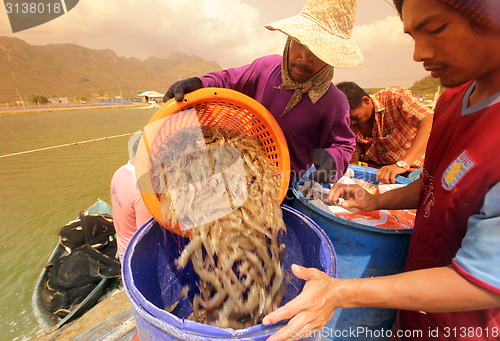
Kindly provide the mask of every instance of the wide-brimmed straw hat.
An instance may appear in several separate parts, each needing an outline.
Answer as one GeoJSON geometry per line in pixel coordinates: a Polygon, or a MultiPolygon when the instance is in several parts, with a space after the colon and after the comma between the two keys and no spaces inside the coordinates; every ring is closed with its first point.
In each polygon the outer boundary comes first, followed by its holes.
{"type": "Polygon", "coordinates": [[[264,27],[270,30],[278,30],[297,40],[308,48],[314,54],[323,61],[328,64],[337,68],[350,68],[361,64],[364,60],[363,56],[357,45],[352,38],[352,30],[357,11],[357,0],[308,0],[298,15],[269,24],[264,27]]]}

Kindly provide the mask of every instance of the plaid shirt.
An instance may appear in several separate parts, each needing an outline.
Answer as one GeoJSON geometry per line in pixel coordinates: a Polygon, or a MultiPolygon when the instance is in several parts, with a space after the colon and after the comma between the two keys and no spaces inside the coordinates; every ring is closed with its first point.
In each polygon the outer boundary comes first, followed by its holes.
{"type": "MultiPolygon", "coordinates": [[[[417,99],[409,89],[398,87],[389,87],[370,96],[373,101],[375,112],[375,120],[372,132],[372,137],[364,137],[357,127],[351,126],[356,135],[357,144],[351,162],[363,161],[368,162],[373,162],[384,165],[392,164],[401,159],[410,146],[417,133],[420,122],[424,117],[432,113],[432,111],[421,103],[417,99]]],[[[410,166],[419,168],[423,166],[424,154],[410,166]]]]}

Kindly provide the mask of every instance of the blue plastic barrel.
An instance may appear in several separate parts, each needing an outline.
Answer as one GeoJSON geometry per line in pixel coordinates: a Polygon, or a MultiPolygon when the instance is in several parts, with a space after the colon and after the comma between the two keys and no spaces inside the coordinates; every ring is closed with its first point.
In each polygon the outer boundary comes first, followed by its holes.
{"type": "MultiPolygon", "coordinates": [[[[411,236],[412,230],[408,228],[396,229],[390,229],[367,226],[340,218],[313,205],[301,193],[298,186],[309,179],[309,175],[315,168],[311,168],[301,179],[292,183],[292,190],[294,197],[290,205],[309,217],[321,227],[333,242],[337,257],[339,278],[365,278],[395,274],[403,271],[405,261],[411,236]]],[[[396,310],[375,308],[355,308],[351,309],[338,309],[328,324],[326,334],[333,340],[351,340],[354,335],[359,335],[359,340],[386,340],[390,338],[380,336],[389,334],[383,331],[391,330],[396,314],[396,310]]],[[[354,171],[354,177],[372,183],[377,183],[376,176],[377,169],[352,165],[348,167],[354,171]]],[[[399,175],[395,182],[401,184],[407,184],[412,181],[399,175]]]]}
{"type": "MultiPolygon", "coordinates": [[[[150,220],[137,231],[131,239],[124,253],[122,274],[125,290],[133,305],[138,335],[141,341],[154,340],[191,340],[195,341],[218,340],[264,340],[284,325],[284,321],[273,326],[256,325],[246,329],[235,330],[216,327],[198,323],[187,319],[192,310],[192,295],[180,300],[179,295],[183,286],[188,285],[195,289],[197,277],[190,265],[179,272],[173,263],[189,240],[174,234],[163,228],[154,220],[150,220]],[[171,314],[163,309],[171,306],[177,301],[179,302],[171,314]]],[[[326,272],[330,276],[335,277],[337,265],[334,248],[328,236],[310,219],[294,209],[283,205],[283,217],[288,231],[280,238],[280,242],[286,246],[284,256],[284,269],[289,272],[290,266],[294,263],[308,267],[314,267],[326,272]]],[[[293,276],[288,286],[282,304],[286,303],[300,293],[305,282],[293,276]]],[[[320,340],[320,335],[308,340],[320,340]]]]}

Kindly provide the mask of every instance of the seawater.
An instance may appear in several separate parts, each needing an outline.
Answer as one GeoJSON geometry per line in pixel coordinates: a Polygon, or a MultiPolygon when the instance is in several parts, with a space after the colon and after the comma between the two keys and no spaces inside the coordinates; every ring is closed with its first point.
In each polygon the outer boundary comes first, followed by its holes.
{"type": "MultiPolygon", "coordinates": [[[[0,158],[0,334],[0,340],[29,340],[42,334],[32,312],[31,299],[35,283],[58,240],[57,232],[68,222],[78,217],[79,212],[93,204],[98,198],[110,203],[109,184],[114,171],[128,160],[127,144],[129,136],[120,137],[13,156],[0,158]]],[[[26,114],[0,115],[0,156],[13,153],[116,135],[132,133],[143,127],[154,114],[155,109],[133,108],[110,108],[90,110],[60,111],[26,114]]]]}

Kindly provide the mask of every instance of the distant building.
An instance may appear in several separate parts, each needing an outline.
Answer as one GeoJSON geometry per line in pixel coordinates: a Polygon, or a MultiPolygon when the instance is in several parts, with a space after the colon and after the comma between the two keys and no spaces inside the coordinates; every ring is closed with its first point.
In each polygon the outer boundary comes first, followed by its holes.
{"type": "Polygon", "coordinates": [[[163,97],[164,95],[155,91],[146,91],[137,95],[137,97],[141,98],[143,102],[150,103],[158,103],[163,101],[163,97]]]}
{"type": "Polygon", "coordinates": [[[61,103],[65,104],[69,103],[69,101],[68,97],[53,97],[48,99],[49,103],[57,104],[61,103]]]}

